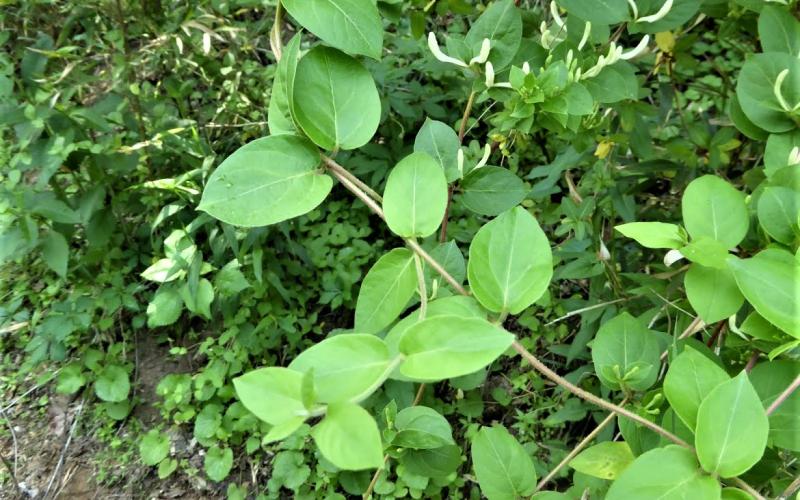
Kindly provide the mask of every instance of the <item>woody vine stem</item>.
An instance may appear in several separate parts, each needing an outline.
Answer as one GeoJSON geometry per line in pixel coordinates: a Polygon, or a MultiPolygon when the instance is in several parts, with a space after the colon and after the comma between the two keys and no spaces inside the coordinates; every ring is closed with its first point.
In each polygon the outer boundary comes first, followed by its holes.
{"type": "MultiPolygon", "coordinates": [[[[679,437],[655,423],[635,413],[584,390],[560,376],[546,365],[516,339],[512,343],[512,348],[529,364],[538,372],[556,384],[580,398],[619,416],[623,416],[653,431],[680,446],[694,451],[693,447],[679,437]]],[[[321,159],[330,174],[365,204],[376,215],[385,221],[385,216],[380,205],[381,197],[365,183],[329,156],[321,155],[321,159]]],[[[461,295],[470,296],[469,292],[459,283],[427,252],[412,238],[406,238],[405,243],[415,254],[421,258],[461,295]]],[[[273,48],[280,47],[282,19],[276,15],[271,41],[273,48]]],[[[756,490],[738,477],[728,480],[746,491],[758,500],[765,500],[756,490]]],[[[276,60],[280,60],[281,50],[274,51],[276,60]]],[[[380,468],[371,482],[372,487],[379,474],[380,468]]],[[[471,105],[464,112],[464,118],[468,117],[471,105]]],[[[363,498],[369,498],[370,490],[363,498]]]]}

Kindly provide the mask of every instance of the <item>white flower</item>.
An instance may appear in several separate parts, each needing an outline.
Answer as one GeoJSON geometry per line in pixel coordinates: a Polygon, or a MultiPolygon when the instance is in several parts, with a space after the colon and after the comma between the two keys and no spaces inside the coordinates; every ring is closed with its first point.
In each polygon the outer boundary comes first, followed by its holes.
{"type": "Polygon", "coordinates": [[[555,23],[559,28],[563,28],[565,24],[563,20],[560,16],[558,10],[557,3],[553,0],[550,4],[550,8],[551,14],[555,23]]]}
{"type": "Polygon", "coordinates": [[[800,164],[800,147],[796,146],[792,148],[788,157],[788,165],[792,166],[800,164]]]}
{"type": "Polygon", "coordinates": [[[788,112],[792,111],[793,109],[787,102],[783,96],[781,88],[784,81],[789,73],[789,68],[782,70],[777,76],[773,88],[773,92],[776,98],[783,109],[788,112]]]}
{"type": "Polygon", "coordinates": [[[509,82],[495,83],[495,75],[493,66],[491,62],[486,62],[485,69],[485,84],[487,88],[499,87],[506,88],[513,88],[509,82]]]}
{"type": "Polygon", "coordinates": [[[460,146],[457,152],[457,167],[461,178],[462,176],[463,178],[464,157],[464,153],[460,146]]]}
{"type": "Polygon", "coordinates": [[[599,242],[600,244],[600,248],[597,255],[600,261],[606,261],[610,260],[611,256],[609,251],[604,243],[602,239],[601,238],[599,242]]]}
{"type": "Polygon", "coordinates": [[[640,41],[638,45],[633,49],[620,55],[619,58],[623,60],[627,60],[632,59],[643,53],[647,48],[649,41],[649,35],[645,35],[640,41]]]}
{"type": "Polygon", "coordinates": [[[478,55],[474,57],[469,61],[469,65],[476,64],[484,64],[488,59],[491,47],[490,39],[486,38],[483,41],[478,55]]]}
{"type": "Polygon", "coordinates": [[[522,66],[521,69],[524,74],[529,74],[530,72],[531,71],[529,62],[525,61],[522,66]]]}
{"type": "Polygon", "coordinates": [[[671,9],[673,4],[673,0],[666,0],[666,1],[659,10],[654,14],[637,19],[636,18],[636,22],[653,23],[665,17],[669,13],[671,9]]]}
{"type": "Polygon", "coordinates": [[[627,0],[633,14],[633,18],[635,21],[638,17],[638,8],[634,0],[627,0]]]}
{"type": "Polygon", "coordinates": [[[430,50],[436,59],[442,62],[448,63],[463,67],[468,67],[468,64],[456,58],[447,55],[443,53],[439,46],[438,42],[434,33],[430,32],[428,36],[428,45],[430,50]]]}
{"type": "Polygon", "coordinates": [[[584,31],[581,39],[578,45],[578,50],[580,51],[584,47],[588,40],[591,32],[591,22],[587,21],[586,20],[584,31]]]}
{"type": "Polygon", "coordinates": [[[476,165],[472,170],[476,170],[486,165],[490,156],[491,152],[491,146],[487,143],[484,148],[484,152],[482,157],[481,159],[476,165]]]}
{"type": "Polygon", "coordinates": [[[674,263],[684,258],[683,254],[677,249],[672,249],[665,254],[664,260],[664,264],[669,267],[674,263]]]}

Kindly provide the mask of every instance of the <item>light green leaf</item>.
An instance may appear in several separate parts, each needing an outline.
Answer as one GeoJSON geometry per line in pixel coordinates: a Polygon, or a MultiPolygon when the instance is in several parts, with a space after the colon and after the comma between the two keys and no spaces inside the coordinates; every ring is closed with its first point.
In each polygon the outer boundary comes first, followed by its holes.
{"type": "Polygon", "coordinates": [[[280,71],[280,65],[286,61],[286,57],[282,57],[279,63],[279,67],[273,79],[272,90],[268,106],[268,126],[271,135],[290,134],[296,134],[297,130],[292,119],[290,103],[286,93],[287,91],[286,86],[283,81],[284,73],[280,71]]]}
{"type": "Polygon", "coordinates": [[[637,458],[610,487],[605,500],[657,499],[662,500],[719,500],[721,487],[718,480],[699,469],[697,461],[692,451],[675,445],[671,445],[664,448],[658,448],[645,453],[637,458]]]}
{"type": "MultiPolygon", "coordinates": [[[[787,359],[761,363],[755,366],[750,374],[751,381],[765,408],[769,407],[792,383],[800,374],[800,362],[787,359]]],[[[800,453],[800,391],[794,391],[769,417],[769,441],[772,446],[800,453]]]]}
{"type": "Polygon", "coordinates": [[[727,373],[715,363],[699,352],[687,346],[682,353],[672,361],[665,377],[663,387],[664,393],[672,408],[682,421],[691,429],[695,429],[698,410],[703,399],[718,385],[731,379],[727,373]]]}
{"type": "Polygon", "coordinates": [[[142,272],[141,276],[146,279],[154,282],[163,283],[175,280],[187,274],[180,264],[168,258],[161,258],[142,272]]]}
{"type": "Polygon", "coordinates": [[[517,53],[522,40],[522,19],[521,12],[516,6],[513,0],[498,0],[491,4],[471,27],[464,40],[467,47],[472,50],[472,55],[477,55],[484,39],[488,38],[491,42],[491,50],[488,59],[494,67],[495,71],[503,69],[509,64],[517,53]]]}
{"type": "Polygon", "coordinates": [[[766,447],[769,428],[768,419],[759,397],[747,376],[746,372],[742,372],[734,378],[718,385],[705,397],[698,409],[695,446],[700,463],[707,472],[727,477],[735,477],[747,471],[760,460],[766,447]]]}
{"type": "Polygon", "coordinates": [[[767,139],[763,162],[766,176],[770,178],[780,170],[789,166],[789,160],[792,149],[796,147],[800,147],[800,130],[792,130],[792,131],[780,134],[770,134],[767,139]]]}
{"type": "Polygon", "coordinates": [[[451,182],[462,177],[462,175],[458,168],[457,155],[460,144],[458,137],[455,131],[445,123],[427,118],[423,125],[417,133],[414,144],[414,151],[424,152],[431,156],[440,166],[444,172],[447,182],[451,182]]]}
{"type": "Polygon", "coordinates": [[[309,51],[298,63],[293,94],[293,106],[296,122],[314,143],[326,150],[346,150],[359,148],[368,142],[376,132],[380,120],[381,104],[374,80],[368,70],[357,60],[332,48],[319,45],[309,51]]]}
{"type": "Polygon", "coordinates": [[[244,406],[258,418],[274,426],[278,426],[296,418],[308,414],[301,398],[301,389],[303,374],[288,368],[278,367],[268,367],[253,370],[233,379],[233,383],[237,396],[244,406]]]}
{"type": "Polygon", "coordinates": [[[360,470],[380,467],[383,463],[383,449],[379,432],[376,422],[368,412],[356,404],[348,403],[339,403],[330,406],[324,419],[312,429],[312,435],[315,442],[323,456],[337,467],[344,470],[360,470]]]}
{"type": "Polygon", "coordinates": [[[211,282],[204,278],[202,278],[198,281],[198,285],[194,295],[191,294],[188,283],[181,287],[179,292],[187,309],[193,313],[198,314],[210,320],[211,318],[210,306],[214,298],[214,291],[211,282]]]}
{"type": "Polygon", "coordinates": [[[300,372],[307,372],[313,369],[313,379],[318,401],[326,403],[334,403],[344,401],[358,402],[366,398],[377,388],[375,384],[380,382],[387,374],[390,364],[389,352],[383,341],[374,335],[368,334],[341,334],[329,338],[305,350],[292,361],[288,368],[300,372]]]}
{"type": "Polygon", "coordinates": [[[130,389],[130,385],[128,373],[123,367],[116,365],[107,365],[98,375],[95,384],[95,394],[102,400],[108,402],[120,402],[127,399],[130,389]]]}
{"type": "Polygon", "coordinates": [[[166,458],[169,452],[170,444],[169,436],[153,429],[143,436],[139,444],[139,450],[142,461],[145,465],[153,466],[159,464],[162,460],[166,458]]]}
{"type": "Polygon", "coordinates": [[[788,107],[792,107],[800,101],[800,62],[795,55],[774,52],[765,54],[753,54],[745,62],[739,75],[736,92],[740,106],[745,115],[757,126],[771,133],[787,132],[796,128],[796,124],[775,96],[774,85],[779,74],[786,69],[790,70],[781,85],[782,94],[788,107]]]}
{"type": "Polygon", "coordinates": [[[233,452],[229,447],[221,448],[215,445],[207,450],[204,462],[204,468],[209,478],[215,482],[219,482],[225,479],[228,475],[233,465],[233,452]]]}
{"type": "Polygon", "coordinates": [[[623,385],[633,390],[644,391],[655,383],[660,363],[660,350],[656,334],[648,329],[641,321],[624,311],[602,325],[596,335],[592,345],[592,354],[595,370],[602,383],[613,390],[620,390],[623,385]]]}
{"type": "Polygon", "coordinates": [[[82,365],[79,363],[70,363],[62,368],[58,375],[57,379],[56,392],[63,394],[74,394],[84,386],[87,382],[86,376],[83,374],[82,365]]]}
{"type": "MultiPolygon", "coordinates": [[[[610,104],[625,100],[634,100],[638,98],[639,89],[639,85],[636,74],[636,67],[624,61],[620,61],[610,66],[606,66],[597,76],[582,81],[582,83],[592,95],[597,102],[604,104],[610,104]]],[[[583,1],[592,2],[595,0],[580,0],[583,1]]]]}
{"type": "Polygon", "coordinates": [[[62,278],[66,277],[69,257],[69,246],[64,236],[60,233],[54,230],[50,230],[42,241],[42,258],[47,266],[62,278]]]}
{"type": "Polygon", "coordinates": [[[629,8],[628,4],[626,0],[558,0],[558,4],[562,7],[569,13],[595,24],[603,24],[607,25],[620,23],[630,19],[629,8]]]}
{"type": "Polygon", "coordinates": [[[687,245],[679,249],[679,252],[691,262],[710,268],[721,269],[725,268],[728,255],[729,255],[725,245],[716,240],[706,236],[702,236],[695,239],[687,245]]]}
{"type": "Polygon", "coordinates": [[[468,278],[473,293],[480,303],[491,311],[518,314],[539,299],[546,290],[552,276],[552,255],[549,243],[535,218],[526,210],[519,206],[502,214],[482,227],[475,236],[470,246],[468,265],[468,278]]]}
{"type": "Polygon", "coordinates": [[[392,250],[380,258],[369,271],[362,282],[357,301],[355,313],[355,331],[370,333],[376,333],[392,323],[407,306],[415,292],[417,284],[416,273],[412,251],[402,248],[392,250]]]}
{"type": "Polygon", "coordinates": [[[464,179],[461,184],[463,192],[462,203],[469,209],[478,214],[494,216],[512,208],[522,202],[529,190],[518,176],[503,167],[486,166],[472,171],[464,179]]]}
{"type": "Polygon", "coordinates": [[[261,443],[263,445],[282,440],[288,437],[301,427],[305,421],[305,418],[297,416],[292,418],[272,427],[262,440],[261,443]]]}
{"type": "Polygon", "coordinates": [[[392,442],[393,446],[416,449],[432,449],[447,445],[454,445],[450,424],[440,413],[430,408],[422,406],[413,406],[402,410],[396,415],[395,424],[397,434],[392,442]]]}
{"type": "Polygon", "coordinates": [[[800,235],[800,227],[798,227],[798,218],[800,214],[800,192],[784,187],[774,186],[776,187],[767,187],[762,191],[758,201],[757,212],[759,221],[764,230],[775,240],[788,245],[793,243],[800,235]]]}
{"type": "Polygon", "coordinates": [[[206,184],[198,210],[204,211],[224,222],[237,226],[252,227],[274,224],[306,213],[318,206],[332,189],[332,179],[318,171],[320,157],[315,147],[305,139],[290,135],[279,135],[261,138],[251,142],[240,148],[225,160],[213,173],[206,184]]]}
{"type": "Polygon", "coordinates": [[[607,441],[595,445],[586,449],[580,453],[568,463],[571,467],[578,471],[591,476],[603,479],[616,479],[634,460],[634,456],[628,444],[624,442],[615,442],[607,441]]]}
{"type": "Polygon", "coordinates": [[[440,380],[469,374],[489,364],[502,354],[511,344],[514,338],[511,334],[483,319],[444,315],[425,319],[408,328],[400,341],[399,349],[407,357],[400,367],[400,371],[404,376],[414,379],[428,381],[440,380]]]}
{"type": "Polygon", "coordinates": [[[790,252],[772,248],[767,249],[748,259],[729,258],[728,263],[744,296],[762,317],[793,337],[800,340],[800,278],[800,264],[790,252]]]}
{"type": "Polygon", "coordinates": [[[688,300],[699,316],[708,324],[727,318],[736,313],[742,306],[744,298],[739,290],[732,272],[726,268],[710,268],[696,263],[691,265],[684,278],[684,283],[688,300]]]}
{"type": "Polygon", "coordinates": [[[165,286],[158,289],[155,295],[149,304],[146,311],[147,315],[147,324],[149,328],[153,328],[161,326],[167,326],[176,322],[179,318],[183,309],[184,303],[179,291],[169,286],[165,286]]]}
{"type": "Polygon", "coordinates": [[[690,182],[683,195],[682,202],[683,221],[687,231],[693,239],[704,237],[711,238],[724,245],[727,250],[739,244],[746,235],[749,225],[749,217],[743,194],[721,178],[711,175],[705,175],[690,182]]]}
{"type": "Polygon", "coordinates": [[[532,495],[536,487],[536,473],[531,459],[524,449],[504,427],[499,425],[492,427],[482,427],[472,440],[471,455],[473,465],[482,493],[490,500],[511,500],[532,495]]]}
{"type": "MultiPolygon", "coordinates": [[[[432,258],[444,268],[458,283],[462,283],[466,275],[466,262],[462,253],[458,247],[455,240],[451,240],[447,242],[439,244],[429,252],[432,258]]],[[[434,279],[438,281],[438,287],[440,288],[449,286],[438,273],[425,263],[424,272],[426,279],[426,284],[429,290],[432,289],[432,282],[434,279]]]]}
{"type": "Polygon", "coordinates": [[[677,249],[683,246],[687,243],[687,237],[684,230],[679,225],[657,222],[634,222],[615,226],[615,229],[626,237],[633,239],[643,246],[649,248],[662,248],[677,249]]]}
{"type": "Polygon", "coordinates": [[[377,8],[373,0],[281,0],[282,5],[301,25],[332,46],[351,54],[359,54],[380,60],[383,44],[383,25],[377,8]]]}
{"type": "Polygon", "coordinates": [[[800,54],[800,24],[789,10],[773,5],[765,5],[759,16],[758,23],[758,30],[759,38],[762,48],[762,52],[781,52],[790,54],[796,57],[800,54]]]}
{"type": "Polygon", "coordinates": [[[752,496],[744,491],[737,488],[730,487],[722,488],[721,496],[721,500],[753,500],[752,496]]]}
{"type": "Polygon", "coordinates": [[[383,208],[387,225],[396,234],[403,237],[426,237],[434,233],[441,223],[447,204],[447,184],[443,170],[429,154],[422,152],[415,152],[402,159],[391,171],[387,179],[383,202],[383,208]]]}
{"type": "Polygon", "coordinates": [[[736,128],[749,138],[758,141],[764,141],[771,135],[766,131],[753,123],[745,114],[741,107],[738,97],[735,94],[731,96],[728,114],[736,128]]]}
{"type": "Polygon", "coordinates": [[[447,445],[434,449],[416,450],[412,449],[406,450],[401,459],[403,466],[410,472],[419,476],[442,478],[448,476],[457,470],[462,461],[461,452],[461,448],[456,445],[447,445]]]}

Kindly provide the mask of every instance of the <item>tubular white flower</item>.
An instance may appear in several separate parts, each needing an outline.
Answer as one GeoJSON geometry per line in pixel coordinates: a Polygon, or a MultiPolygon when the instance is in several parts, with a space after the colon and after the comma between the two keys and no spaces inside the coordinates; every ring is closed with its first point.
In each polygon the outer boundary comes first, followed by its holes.
{"type": "Polygon", "coordinates": [[[472,170],[476,170],[486,165],[490,156],[491,152],[491,146],[487,143],[484,148],[484,152],[482,157],[480,160],[472,170]]]}
{"type": "Polygon", "coordinates": [[[796,146],[792,148],[788,157],[788,166],[794,166],[800,164],[800,147],[796,146]]]}
{"type": "Polygon", "coordinates": [[[558,7],[555,1],[551,0],[550,7],[551,14],[555,23],[559,28],[563,28],[565,24],[563,20],[560,16],[558,11],[558,7]]]}
{"type": "Polygon", "coordinates": [[[565,61],[565,65],[566,65],[568,69],[572,64],[574,56],[574,52],[571,48],[567,53],[565,61]]]}
{"type": "Polygon", "coordinates": [[[459,173],[460,177],[463,177],[464,157],[464,153],[460,146],[457,152],[457,166],[459,173]]]}
{"type": "Polygon", "coordinates": [[[587,21],[586,21],[583,34],[581,39],[578,45],[578,50],[580,51],[584,47],[588,40],[591,32],[591,22],[587,21]]]}
{"type": "Polygon", "coordinates": [[[646,49],[650,39],[649,35],[645,35],[634,49],[621,54],[619,58],[623,60],[629,60],[634,58],[638,56],[643,53],[646,49]]]}
{"type": "Polygon", "coordinates": [[[540,24],[541,40],[541,44],[544,48],[549,50],[552,42],[555,38],[550,32],[545,21],[540,24]]]}
{"type": "Polygon", "coordinates": [[[632,12],[633,16],[632,16],[634,21],[636,21],[638,17],[638,8],[634,0],[627,0],[632,12]]]}
{"type": "Polygon", "coordinates": [[[476,64],[484,64],[488,59],[491,47],[491,41],[486,37],[483,41],[478,55],[474,57],[469,61],[469,65],[476,64]]]}
{"type": "Polygon", "coordinates": [[[600,239],[599,244],[600,242],[600,247],[597,255],[600,261],[606,261],[610,260],[611,256],[609,251],[604,243],[602,239],[600,239]]]}
{"type": "Polygon", "coordinates": [[[664,258],[664,262],[665,266],[670,267],[674,263],[684,258],[683,254],[677,249],[672,249],[665,254],[664,258]]]}
{"type": "Polygon", "coordinates": [[[783,109],[783,110],[788,112],[792,110],[792,108],[786,101],[782,93],[781,87],[789,72],[788,68],[780,72],[777,76],[773,87],[773,91],[774,95],[783,109]]]}
{"type": "Polygon", "coordinates": [[[431,52],[435,58],[442,62],[448,63],[463,67],[469,67],[465,62],[453,57],[447,55],[443,53],[439,46],[438,42],[434,33],[430,32],[428,36],[428,46],[431,52]]]}
{"type": "Polygon", "coordinates": [[[521,69],[524,74],[529,74],[530,72],[531,71],[529,62],[525,61],[522,65],[521,69]]]}
{"type": "Polygon", "coordinates": [[[494,72],[493,66],[491,62],[486,62],[485,69],[485,85],[490,88],[494,86],[495,73],[494,72]]]}
{"type": "Polygon", "coordinates": [[[654,14],[640,18],[636,20],[638,22],[653,23],[665,17],[670,11],[673,5],[673,0],[666,0],[660,9],[654,14]]]}

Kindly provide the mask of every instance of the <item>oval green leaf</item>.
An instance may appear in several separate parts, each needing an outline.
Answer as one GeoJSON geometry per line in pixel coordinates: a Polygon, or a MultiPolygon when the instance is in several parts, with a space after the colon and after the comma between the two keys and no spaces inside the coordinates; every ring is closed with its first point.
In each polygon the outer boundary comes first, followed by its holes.
{"type": "Polygon", "coordinates": [[[468,279],[473,293],[480,303],[491,311],[518,314],[539,299],[546,290],[552,277],[552,254],[548,240],[534,217],[526,210],[520,207],[516,207],[499,216],[482,227],[475,236],[470,246],[468,265],[468,279]]]}
{"type": "Polygon", "coordinates": [[[727,318],[736,313],[742,306],[744,298],[739,290],[732,272],[726,268],[719,268],[707,267],[696,263],[691,265],[685,276],[684,283],[688,300],[699,316],[708,324],[727,318]]]}
{"type": "Polygon", "coordinates": [[[770,237],[779,242],[789,245],[800,235],[800,227],[798,227],[800,215],[800,193],[787,187],[773,186],[764,188],[758,200],[757,213],[760,224],[770,237]]]}
{"type": "Polygon", "coordinates": [[[488,38],[491,42],[491,50],[488,58],[496,71],[505,68],[512,60],[517,53],[522,40],[523,29],[521,13],[513,0],[499,0],[494,2],[487,8],[470,28],[464,40],[468,48],[472,50],[473,55],[477,55],[483,40],[488,38]]]}
{"type": "Polygon", "coordinates": [[[716,386],[701,403],[698,409],[695,444],[698,458],[705,471],[725,477],[735,477],[745,472],[760,460],[766,447],[769,429],[768,419],[759,397],[747,376],[743,370],[739,375],[716,386]]]}
{"type": "Polygon", "coordinates": [[[359,54],[380,60],[383,44],[383,25],[377,8],[373,0],[282,0],[281,3],[286,9],[301,25],[332,46],[351,54],[359,54]]]}
{"type": "Polygon", "coordinates": [[[614,442],[609,441],[596,444],[586,449],[580,453],[568,463],[571,467],[578,471],[591,476],[603,479],[616,479],[634,460],[634,456],[628,444],[624,442],[614,442]]]}
{"type": "Polygon", "coordinates": [[[441,223],[447,204],[447,184],[444,171],[428,153],[416,152],[405,157],[393,168],[388,177],[383,200],[383,208],[387,225],[397,235],[408,238],[419,237],[426,237],[434,233],[441,223]]]}
{"type": "Polygon", "coordinates": [[[407,357],[400,367],[401,374],[414,380],[433,381],[456,377],[472,373],[494,361],[510,346],[514,338],[510,333],[484,319],[444,315],[425,319],[408,328],[399,343],[399,350],[407,357]]]}
{"type": "Polygon", "coordinates": [[[383,449],[377,424],[371,415],[358,405],[350,403],[340,403],[329,406],[325,418],[312,429],[312,436],[322,455],[337,467],[344,470],[360,470],[380,467],[383,463],[383,449]]]}
{"type": "Polygon", "coordinates": [[[679,225],[657,222],[633,222],[615,226],[615,229],[626,237],[633,239],[643,246],[649,248],[654,248],[659,249],[663,248],[676,249],[680,248],[687,243],[687,238],[685,233],[679,225]]]}
{"type": "Polygon", "coordinates": [[[355,149],[367,143],[376,132],[380,120],[381,102],[372,75],[360,62],[333,48],[317,45],[301,59],[297,67],[292,104],[297,123],[313,142],[326,150],[355,149]]]}
{"type": "Polygon", "coordinates": [[[471,454],[473,465],[482,493],[490,500],[513,500],[532,495],[536,487],[536,473],[531,459],[523,447],[517,441],[504,427],[499,425],[492,427],[483,427],[475,436],[472,441],[471,454]]]}
{"type": "Polygon", "coordinates": [[[663,384],[664,393],[672,408],[681,420],[691,429],[695,429],[698,410],[703,399],[718,385],[731,379],[727,373],[715,363],[699,352],[687,346],[671,363],[663,384]]]}
{"type": "Polygon", "coordinates": [[[438,163],[445,173],[447,182],[451,182],[460,178],[461,174],[458,168],[457,154],[460,146],[458,136],[454,130],[445,123],[428,118],[418,132],[415,139],[414,146],[414,151],[419,151],[427,153],[438,163]]]}
{"type": "Polygon", "coordinates": [[[438,412],[430,408],[422,406],[413,406],[402,410],[396,415],[395,426],[398,432],[392,442],[393,446],[416,449],[434,449],[443,446],[456,444],[452,437],[452,430],[447,420],[438,412]]]}
{"type": "Polygon", "coordinates": [[[779,74],[786,69],[790,70],[781,86],[782,93],[788,107],[792,107],[800,101],[800,62],[795,55],[777,53],[757,54],[753,55],[745,62],[739,75],[736,92],[741,109],[750,121],[757,126],[771,133],[787,132],[796,128],[795,123],[776,97],[774,90],[774,86],[779,74]]]}
{"type": "Polygon", "coordinates": [[[655,333],[649,330],[641,321],[624,312],[603,324],[598,331],[592,345],[592,354],[595,370],[602,383],[613,390],[619,390],[623,385],[631,389],[642,391],[647,389],[655,383],[657,377],[660,358],[659,344],[655,333]]]}
{"type": "Polygon", "coordinates": [[[694,238],[708,237],[722,244],[728,249],[732,248],[739,244],[746,235],[749,225],[749,218],[744,195],[721,178],[711,175],[705,175],[690,182],[686,189],[682,198],[682,211],[684,224],[690,236],[694,238]]]}
{"type": "Polygon", "coordinates": [[[292,135],[277,135],[255,140],[238,149],[219,166],[210,177],[204,189],[198,210],[204,211],[223,222],[244,227],[254,227],[274,224],[306,213],[317,207],[326,197],[332,188],[332,178],[319,172],[320,157],[316,148],[306,140],[292,135]]]}
{"type": "Polygon", "coordinates": [[[355,330],[367,333],[377,333],[394,321],[407,306],[415,292],[417,284],[416,272],[412,253],[409,249],[400,248],[392,250],[380,258],[369,271],[362,282],[357,301],[355,313],[355,330]]]}
{"type": "Polygon", "coordinates": [[[272,425],[277,426],[296,419],[296,417],[306,414],[306,409],[302,401],[301,391],[303,378],[303,374],[287,368],[279,367],[269,367],[253,370],[232,380],[237,396],[244,406],[258,418],[272,425]]]}
{"type": "Polygon", "coordinates": [[[529,191],[522,180],[516,175],[504,168],[490,166],[486,166],[470,172],[464,179],[461,185],[463,192],[462,203],[469,209],[478,214],[494,216],[512,208],[522,202],[529,191]]]}
{"type": "MultiPolygon", "coordinates": [[[[777,360],[758,364],[752,371],[750,375],[751,380],[765,408],[769,407],[796,379],[800,374],[800,362],[789,360],[777,360]]],[[[779,405],[769,417],[769,440],[771,445],[800,453],[800,391],[795,391],[779,405]]]]}

